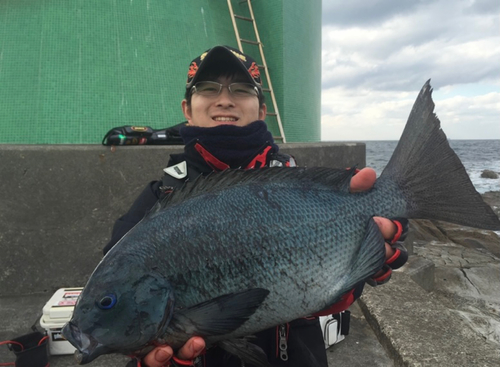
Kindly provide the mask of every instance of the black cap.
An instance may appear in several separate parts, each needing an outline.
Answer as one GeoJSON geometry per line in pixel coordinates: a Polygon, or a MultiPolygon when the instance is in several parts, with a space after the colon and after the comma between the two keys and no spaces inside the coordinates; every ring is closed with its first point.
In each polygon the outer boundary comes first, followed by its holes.
{"type": "Polygon", "coordinates": [[[233,63],[236,67],[241,69],[244,74],[248,76],[251,83],[257,87],[262,94],[262,87],[259,69],[255,60],[251,57],[241,52],[237,49],[227,46],[215,46],[193,60],[190,65],[187,76],[186,89],[190,89],[195,84],[202,73],[212,62],[223,63],[233,63]]]}

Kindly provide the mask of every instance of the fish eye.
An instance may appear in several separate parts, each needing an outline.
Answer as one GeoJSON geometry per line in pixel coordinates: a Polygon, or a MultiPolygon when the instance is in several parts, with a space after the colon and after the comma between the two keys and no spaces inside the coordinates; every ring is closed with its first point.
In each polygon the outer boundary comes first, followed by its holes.
{"type": "Polygon", "coordinates": [[[107,294],[109,295],[105,295],[101,300],[97,302],[97,306],[102,309],[105,310],[110,309],[116,304],[117,300],[115,295],[113,294],[107,294]]]}

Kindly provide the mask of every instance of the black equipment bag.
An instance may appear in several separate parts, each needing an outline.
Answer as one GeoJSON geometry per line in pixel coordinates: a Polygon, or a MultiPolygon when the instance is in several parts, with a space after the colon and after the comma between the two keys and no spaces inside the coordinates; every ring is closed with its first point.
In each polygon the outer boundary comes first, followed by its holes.
{"type": "Polygon", "coordinates": [[[3,342],[0,342],[0,344],[7,344],[9,348],[16,355],[15,366],[18,367],[49,367],[48,344],[48,337],[39,331],[24,335],[14,339],[3,342]]]}
{"type": "Polygon", "coordinates": [[[106,146],[115,145],[185,145],[180,135],[180,128],[186,124],[186,122],[181,123],[169,128],[156,130],[146,126],[128,126],[116,127],[110,130],[103,138],[102,144],[106,146]]]}

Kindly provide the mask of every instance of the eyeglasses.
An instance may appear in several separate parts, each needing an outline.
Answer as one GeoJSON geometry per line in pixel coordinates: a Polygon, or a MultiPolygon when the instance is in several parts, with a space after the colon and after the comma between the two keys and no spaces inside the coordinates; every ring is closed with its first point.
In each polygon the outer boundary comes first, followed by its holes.
{"type": "Polygon", "coordinates": [[[259,92],[257,87],[249,83],[232,83],[227,86],[220,83],[209,81],[205,81],[203,82],[199,82],[194,85],[191,90],[191,94],[197,93],[203,96],[213,97],[218,96],[221,92],[223,87],[227,87],[230,93],[233,97],[240,98],[245,98],[249,97],[258,96],[259,92]]]}

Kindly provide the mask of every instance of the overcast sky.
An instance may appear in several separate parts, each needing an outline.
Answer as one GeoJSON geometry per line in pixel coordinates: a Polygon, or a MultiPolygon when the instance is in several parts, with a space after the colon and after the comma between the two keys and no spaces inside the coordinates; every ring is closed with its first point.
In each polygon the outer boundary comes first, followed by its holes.
{"type": "Polygon", "coordinates": [[[450,139],[500,139],[500,0],[323,0],[322,59],[322,140],[398,140],[415,99],[424,83],[429,79],[434,90],[435,111],[441,121],[442,128],[450,139]]]}

